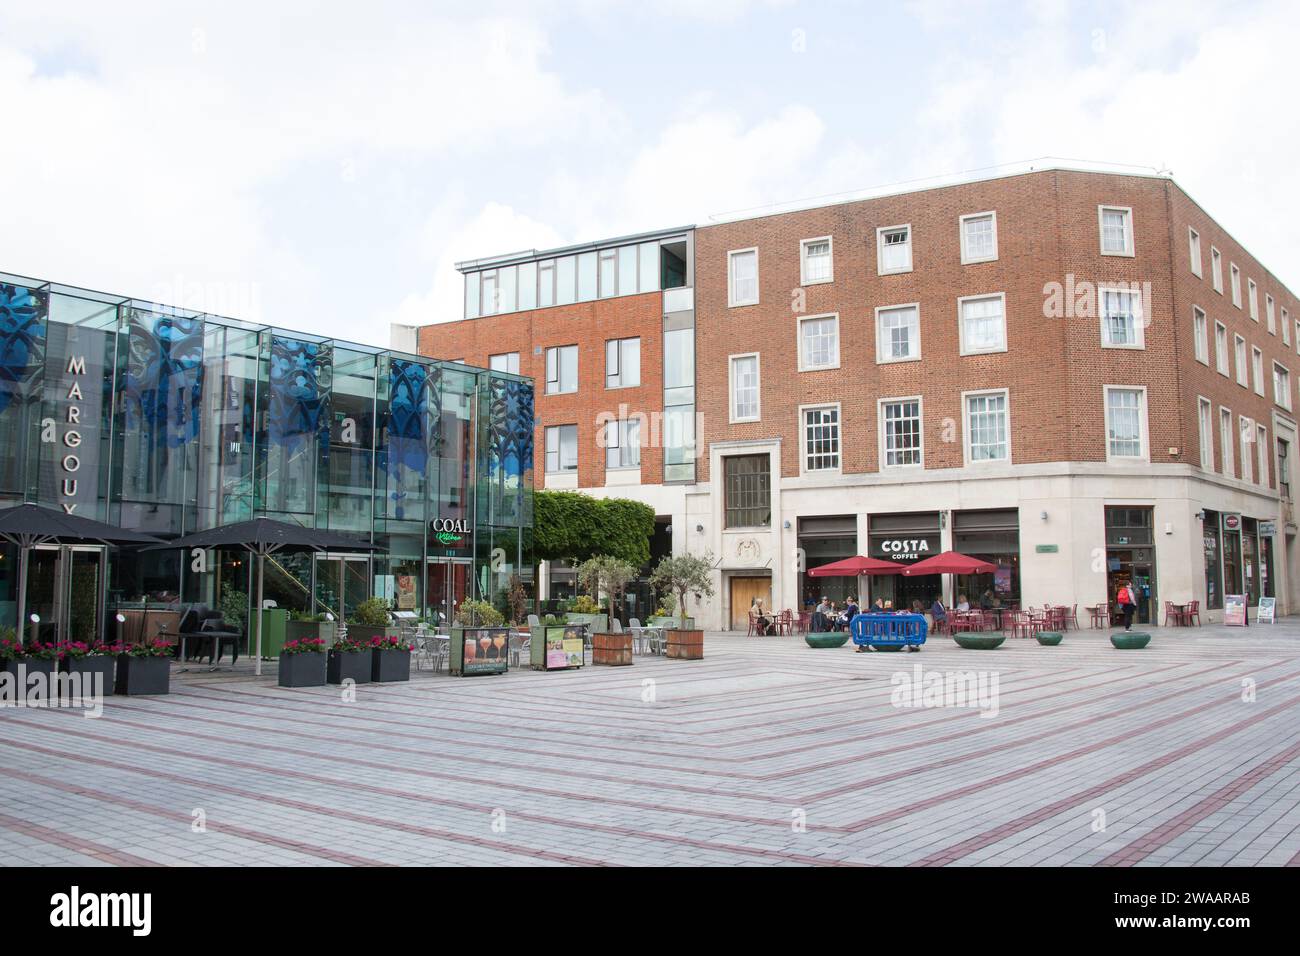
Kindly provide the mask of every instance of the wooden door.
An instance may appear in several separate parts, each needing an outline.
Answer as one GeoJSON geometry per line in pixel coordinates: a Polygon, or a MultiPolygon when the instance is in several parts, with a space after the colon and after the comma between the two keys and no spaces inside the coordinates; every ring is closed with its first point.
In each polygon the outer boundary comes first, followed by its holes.
{"type": "Polygon", "coordinates": [[[744,632],[748,630],[748,615],[752,600],[756,597],[760,599],[765,609],[771,612],[773,608],[771,597],[771,577],[732,577],[730,587],[730,629],[744,632]]]}

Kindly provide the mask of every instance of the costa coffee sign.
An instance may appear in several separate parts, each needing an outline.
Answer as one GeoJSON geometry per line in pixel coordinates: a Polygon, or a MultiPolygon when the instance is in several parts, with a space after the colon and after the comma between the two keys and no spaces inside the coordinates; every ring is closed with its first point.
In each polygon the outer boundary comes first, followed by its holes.
{"type": "Polygon", "coordinates": [[[917,561],[936,553],[938,545],[937,536],[906,538],[902,537],[877,539],[875,546],[883,559],[904,562],[917,561]]]}
{"type": "Polygon", "coordinates": [[[1229,531],[1236,531],[1240,529],[1241,525],[1241,518],[1240,514],[1235,514],[1225,513],[1222,517],[1224,530],[1229,531]]]}

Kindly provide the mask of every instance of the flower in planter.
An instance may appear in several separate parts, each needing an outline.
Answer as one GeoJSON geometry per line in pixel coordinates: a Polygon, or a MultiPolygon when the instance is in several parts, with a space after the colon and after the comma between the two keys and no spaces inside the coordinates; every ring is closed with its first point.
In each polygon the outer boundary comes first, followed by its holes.
{"type": "Polygon", "coordinates": [[[124,653],[132,657],[167,657],[172,656],[174,649],[173,645],[161,640],[156,640],[128,646],[117,645],[119,653],[124,653]]]}
{"type": "Polygon", "coordinates": [[[60,650],[58,645],[47,643],[33,642],[23,647],[21,656],[30,660],[57,660],[60,655],[60,650]]]}
{"type": "Polygon", "coordinates": [[[377,636],[370,639],[369,645],[372,649],[381,650],[406,651],[409,652],[414,650],[414,644],[396,636],[389,636],[383,637],[377,636]]]}
{"type": "Polygon", "coordinates": [[[15,640],[10,638],[0,638],[0,662],[5,662],[23,659],[26,655],[23,645],[15,640]]]}
{"type": "Polygon", "coordinates": [[[305,639],[289,640],[284,643],[281,653],[292,655],[310,653],[322,653],[326,650],[324,640],[319,638],[303,638],[305,639]]]}
{"type": "Polygon", "coordinates": [[[84,642],[65,642],[59,646],[59,656],[64,659],[82,659],[90,657],[103,657],[115,655],[121,653],[123,649],[121,645],[97,641],[92,643],[84,642]]]}
{"type": "Polygon", "coordinates": [[[370,643],[350,637],[346,637],[337,640],[331,649],[331,652],[350,653],[358,653],[370,650],[370,643]]]}

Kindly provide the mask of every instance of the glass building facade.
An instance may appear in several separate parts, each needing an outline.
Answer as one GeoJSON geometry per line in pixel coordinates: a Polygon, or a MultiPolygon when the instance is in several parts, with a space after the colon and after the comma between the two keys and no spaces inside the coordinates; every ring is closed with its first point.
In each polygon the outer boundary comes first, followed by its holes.
{"type": "MultiPolygon", "coordinates": [[[[524,539],[531,526],[533,467],[533,385],[527,378],[18,277],[0,274],[0,507],[29,501],[168,539],[259,515],[356,535],[380,547],[374,554],[287,555],[267,564],[266,595],[281,607],[313,613],[347,611],[372,594],[391,599],[395,607],[440,620],[467,598],[486,599],[503,608],[514,575],[528,588],[533,569],[524,566],[524,539]]],[[[87,553],[81,575],[103,575],[109,607],[204,602],[216,607],[251,594],[252,563],[237,551],[194,557],[166,550],[87,553]]],[[[77,562],[56,551],[32,555],[27,602],[36,609],[80,591],[77,562]]],[[[16,553],[0,551],[0,629],[16,625],[16,553]]]]}

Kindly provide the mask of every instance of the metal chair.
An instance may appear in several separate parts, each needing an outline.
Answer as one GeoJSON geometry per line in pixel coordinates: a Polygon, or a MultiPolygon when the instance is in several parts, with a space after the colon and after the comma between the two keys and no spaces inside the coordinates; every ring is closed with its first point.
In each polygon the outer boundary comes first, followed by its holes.
{"type": "Polygon", "coordinates": [[[1185,613],[1186,623],[1189,625],[1201,626],[1201,622],[1199,614],[1199,600],[1190,600],[1186,607],[1185,613]]]}

